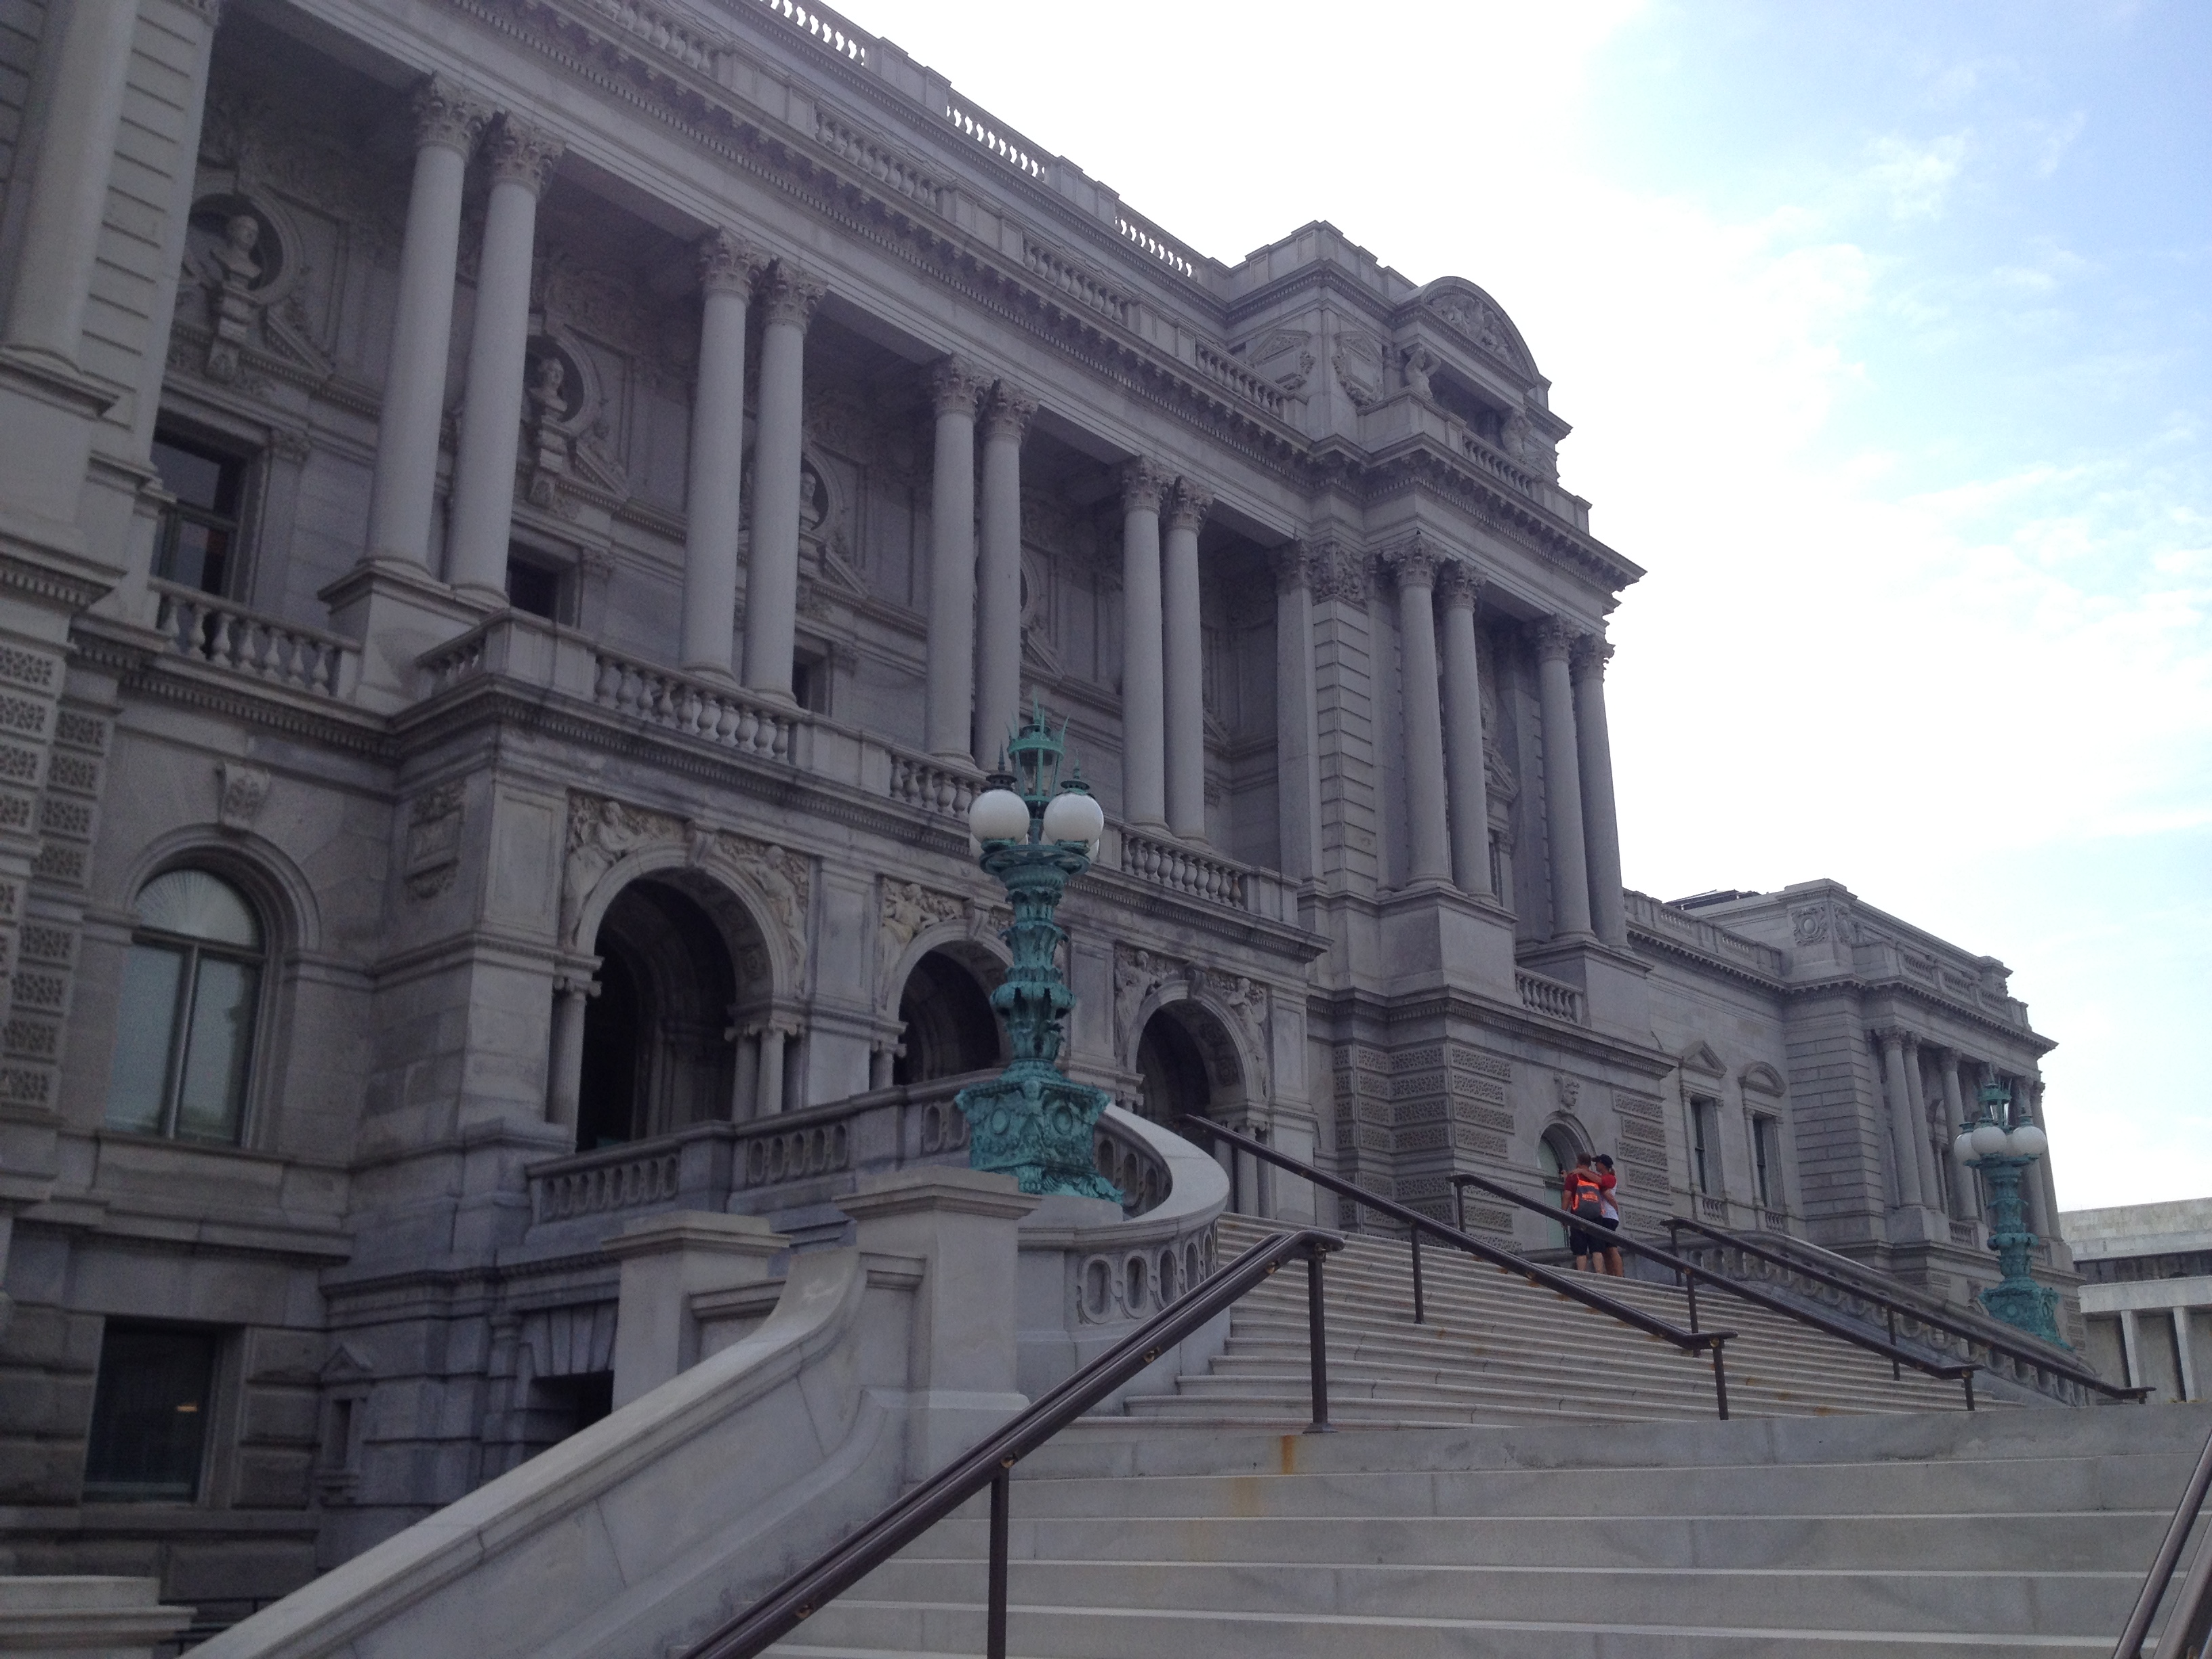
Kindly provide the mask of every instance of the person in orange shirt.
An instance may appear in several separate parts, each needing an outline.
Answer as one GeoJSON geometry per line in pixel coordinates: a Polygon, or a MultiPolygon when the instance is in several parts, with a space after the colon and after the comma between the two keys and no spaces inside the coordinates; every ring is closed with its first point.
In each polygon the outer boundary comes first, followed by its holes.
{"type": "Polygon", "coordinates": [[[1584,1224],[1570,1228],[1570,1243],[1577,1270],[1591,1272],[1591,1259],[1601,1251],[1594,1229],[1598,1224],[1602,1212],[1599,1171],[1590,1153],[1580,1152],[1573,1167],[1562,1174],[1561,1207],[1584,1224]]]}

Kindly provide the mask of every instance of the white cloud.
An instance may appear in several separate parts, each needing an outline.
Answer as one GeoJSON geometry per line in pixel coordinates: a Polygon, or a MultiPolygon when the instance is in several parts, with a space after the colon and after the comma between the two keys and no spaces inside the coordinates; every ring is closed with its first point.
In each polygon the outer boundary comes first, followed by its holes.
{"type": "Polygon", "coordinates": [[[1888,135],[1873,141],[1867,148],[1869,161],[1863,175],[1865,183],[1886,200],[1891,217],[1899,220],[1933,219],[1942,215],[1950,187],[1960,173],[1967,149],[1968,135],[1960,131],[1917,145],[1901,137],[1888,135]]]}

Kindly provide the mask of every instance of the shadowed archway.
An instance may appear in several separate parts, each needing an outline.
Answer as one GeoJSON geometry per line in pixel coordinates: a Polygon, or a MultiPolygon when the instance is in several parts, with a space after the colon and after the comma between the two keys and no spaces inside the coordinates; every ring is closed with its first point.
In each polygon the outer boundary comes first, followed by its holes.
{"type": "Polygon", "coordinates": [[[893,1061],[892,1080],[895,1085],[921,1084],[998,1066],[1006,1057],[1003,1028],[988,998],[1004,978],[1003,966],[981,948],[946,945],[926,952],[911,969],[901,996],[899,1012],[904,1029],[901,1054],[893,1061]]]}

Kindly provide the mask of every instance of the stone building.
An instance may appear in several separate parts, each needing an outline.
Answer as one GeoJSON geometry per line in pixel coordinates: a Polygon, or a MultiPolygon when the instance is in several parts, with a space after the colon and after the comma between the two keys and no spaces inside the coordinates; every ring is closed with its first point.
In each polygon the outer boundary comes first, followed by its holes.
{"type": "MultiPolygon", "coordinates": [[[[15,1569],[156,1571],[206,1618],[234,1616],[521,1460],[607,1407],[618,1223],[659,1206],[772,1213],[786,1233],[828,1238],[856,1171],[963,1154],[946,1080],[997,1063],[998,895],[972,864],[963,811],[1020,708],[1048,708],[1110,815],[1097,869],[1071,895],[1072,1070],[1159,1120],[1205,1112],[1441,1216],[1455,1169],[1539,1176],[1583,1147],[1617,1152],[1632,1225],[1677,1212],[1798,1234],[1957,1297],[1994,1277],[1949,1138],[1985,1073],[2034,1101],[2044,1050],[2000,963],[1933,939],[1827,883],[1664,903],[1623,889],[1606,716],[1604,619],[1641,570],[1595,538],[1559,467],[1569,427],[1512,321],[1471,281],[1411,282],[1319,222],[1229,265],[1200,253],[879,38],[788,0],[18,0],[0,21],[0,910],[7,1007],[0,1089],[0,1499],[15,1569]]],[[[1310,1215],[1302,1184],[1238,1170],[1243,1208],[1310,1215]]]]}
{"type": "Polygon", "coordinates": [[[2126,1386],[2151,1388],[2163,1401],[2212,1398],[2212,1200],[2199,1199],[2067,1212],[2058,1216],[2059,1231],[2082,1278],[2078,1292],[2087,1334],[2085,1354],[2107,1378],[2126,1386]]]}

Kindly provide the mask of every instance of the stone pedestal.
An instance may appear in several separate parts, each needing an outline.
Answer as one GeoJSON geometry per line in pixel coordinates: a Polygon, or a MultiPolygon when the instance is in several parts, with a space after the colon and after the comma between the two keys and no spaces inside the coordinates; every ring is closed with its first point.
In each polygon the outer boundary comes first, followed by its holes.
{"type": "Polygon", "coordinates": [[[1523,953],[1522,964],[1535,971],[1576,986],[1583,993],[1584,1021],[1593,1028],[1646,1042],[1654,1041],[1648,981],[1652,969],[1638,957],[1587,939],[1555,944],[1523,953]]]}
{"type": "Polygon", "coordinates": [[[923,1169],[867,1179],[840,1206],[857,1224],[857,1243],[864,1256],[882,1254],[923,1260],[923,1281],[915,1291],[908,1367],[908,1475],[917,1480],[937,1470],[1029,1404],[1016,1385],[1019,1224],[1039,1203],[1004,1176],[962,1169],[923,1169]]]}
{"type": "Polygon", "coordinates": [[[1514,917],[1493,901],[1462,892],[1440,880],[1411,886],[1384,896],[1380,903],[1382,958],[1388,963],[1393,995],[1447,986],[1475,991],[1504,1001],[1516,998],[1514,917]]]}
{"type": "Polygon", "coordinates": [[[319,591],[318,597],[329,605],[332,629],[362,642],[362,665],[356,699],[365,708],[386,714],[416,702],[420,687],[417,660],[425,652],[455,638],[483,621],[486,613],[410,562],[391,561],[364,562],[319,591]]]}
{"type": "Polygon", "coordinates": [[[691,1367],[701,1358],[699,1322],[692,1308],[695,1297],[765,1283],[790,1242],[761,1218],[703,1212],[680,1212],[637,1222],[607,1241],[603,1249],[622,1264],[612,1403],[618,1408],[691,1367]]]}

